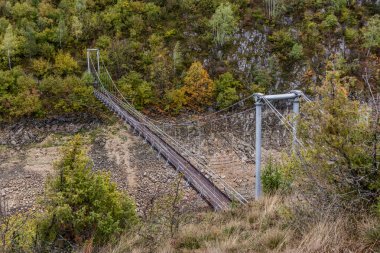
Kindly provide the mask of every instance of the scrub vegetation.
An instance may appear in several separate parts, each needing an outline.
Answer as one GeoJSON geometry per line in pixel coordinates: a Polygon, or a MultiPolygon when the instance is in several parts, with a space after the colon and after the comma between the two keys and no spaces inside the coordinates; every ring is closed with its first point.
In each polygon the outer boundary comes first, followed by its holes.
{"type": "Polygon", "coordinates": [[[148,216],[139,218],[134,201],[125,193],[118,190],[108,174],[93,171],[84,140],[79,136],[74,136],[62,153],[62,157],[56,164],[56,175],[49,179],[37,209],[10,215],[4,198],[0,191],[0,252],[293,252],[380,252],[379,88],[380,84],[380,2],[372,0],[151,0],[0,0],[0,124],[6,124],[26,118],[32,119],[66,115],[94,114],[101,116],[104,108],[93,96],[92,78],[87,73],[86,48],[99,48],[104,62],[120,91],[137,109],[156,117],[192,114],[223,109],[256,92],[276,93],[297,89],[304,91],[313,101],[303,105],[299,121],[299,149],[278,162],[273,161],[264,168],[262,178],[265,197],[246,206],[234,206],[223,212],[187,212],[181,209],[182,193],[178,182],[168,187],[171,193],[155,202],[148,216]]]}

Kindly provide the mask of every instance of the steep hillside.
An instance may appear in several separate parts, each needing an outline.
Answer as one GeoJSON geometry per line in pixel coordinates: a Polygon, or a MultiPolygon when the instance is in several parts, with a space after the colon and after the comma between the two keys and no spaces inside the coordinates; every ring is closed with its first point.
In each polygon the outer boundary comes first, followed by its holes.
{"type": "Polygon", "coordinates": [[[0,45],[2,53],[0,60],[0,120],[13,120],[25,116],[42,117],[55,114],[83,112],[96,112],[98,105],[91,95],[90,80],[82,75],[86,69],[85,48],[95,47],[100,49],[103,58],[122,91],[140,109],[144,108],[159,112],[165,111],[177,113],[186,110],[203,110],[207,107],[221,108],[227,106],[246,94],[259,91],[270,92],[295,88],[314,93],[314,87],[321,84],[328,61],[337,60],[344,77],[352,78],[352,96],[366,98],[370,95],[369,86],[376,94],[379,80],[379,4],[375,1],[347,1],[343,0],[305,1],[284,0],[280,1],[253,1],[243,0],[230,2],[222,0],[140,1],[90,0],[61,1],[44,0],[1,0],[0,5],[0,45]],[[204,78],[215,79],[210,84],[210,92],[202,95],[201,105],[193,97],[197,84],[196,79],[202,69],[196,62],[201,63],[208,72],[203,72],[204,78]],[[221,75],[228,72],[233,75],[221,75]]]}
{"type": "Polygon", "coordinates": [[[0,0],[0,252],[99,252],[323,252],[380,252],[380,91],[380,0],[43,0],[0,0]],[[105,108],[94,96],[94,76],[87,73],[87,48],[100,49],[102,71],[106,65],[110,76],[99,75],[98,81],[113,79],[119,91],[138,111],[142,128],[152,127],[143,115],[147,115],[158,125],[159,138],[176,148],[186,160],[199,166],[193,173],[209,183],[208,192],[215,195],[214,184],[226,191],[227,182],[249,201],[247,205],[231,202],[223,212],[212,212],[202,196],[194,190],[178,168],[173,169],[162,153],[157,154],[145,136],[117,122],[118,118],[105,108]],[[276,110],[264,99],[262,131],[263,139],[261,180],[265,197],[254,199],[255,175],[255,111],[253,93],[275,94],[294,89],[303,90],[301,115],[290,114],[291,101],[279,101],[276,110]]]}

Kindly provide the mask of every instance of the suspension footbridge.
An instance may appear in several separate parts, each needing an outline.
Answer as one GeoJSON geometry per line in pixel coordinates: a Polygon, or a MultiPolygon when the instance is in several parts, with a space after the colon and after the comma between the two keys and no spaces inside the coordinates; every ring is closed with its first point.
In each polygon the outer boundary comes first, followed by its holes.
{"type": "MultiPolygon", "coordinates": [[[[178,124],[174,123],[160,122],[149,118],[134,108],[127,98],[124,97],[110,75],[105,65],[101,60],[99,50],[95,49],[88,49],[87,54],[88,72],[94,77],[94,95],[111,111],[127,124],[147,143],[158,153],[158,156],[163,158],[179,173],[181,173],[185,179],[201,196],[215,210],[225,210],[231,207],[233,202],[244,204],[248,203],[247,198],[240,193],[209,166],[200,148],[195,153],[192,147],[195,144],[190,144],[183,140],[178,140],[176,133],[178,128],[180,133],[183,129],[187,129],[187,137],[195,126],[199,127],[200,122],[184,122],[178,124]],[[91,53],[96,52],[96,62],[92,61],[91,53]],[[174,136],[166,130],[168,126],[170,130],[175,132],[174,136]]],[[[253,126],[256,130],[255,146],[256,172],[256,198],[260,197],[261,193],[261,183],[260,179],[261,163],[261,105],[266,104],[274,111],[278,118],[293,131],[294,140],[297,140],[295,134],[296,129],[294,124],[289,123],[274,107],[270,101],[273,100],[294,100],[294,111],[298,112],[298,99],[304,94],[300,92],[296,91],[288,94],[267,96],[260,94],[252,95],[235,104],[236,105],[254,97],[256,98],[256,107],[237,113],[216,117],[211,124],[211,129],[215,122],[222,120],[226,122],[225,130],[228,128],[228,120],[233,121],[235,117],[242,118],[244,113],[253,114],[253,109],[256,111],[256,120],[253,126]]],[[[245,141],[244,136],[241,138],[234,138],[235,142],[237,140],[247,146],[251,146],[252,138],[245,141]]],[[[198,148],[203,144],[202,139],[204,139],[207,132],[204,130],[203,135],[198,131],[198,148]]],[[[249,128],[250,125],[246,123],[243,128],[249,128]]],[[[221,110],[226,112],[229,108],[221,110]]]]}

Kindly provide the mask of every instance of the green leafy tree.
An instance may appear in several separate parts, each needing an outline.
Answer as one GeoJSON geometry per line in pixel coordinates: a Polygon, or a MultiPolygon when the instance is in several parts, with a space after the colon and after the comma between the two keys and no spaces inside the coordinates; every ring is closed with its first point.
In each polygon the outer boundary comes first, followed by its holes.
{"type": "Polygon", "coordinates": [[[273,74],[270,69],[262,67],[256,67],[253,71],[253,83],[252,88],[255,88],[255,89],[251,90],[254,92],[259,92],[256,88],[258,88],[264,92],[271,88],[271,84],[272,85],[274,80],[273,75],[273,74]]]}
{"type": "Polygon", "coordinates": [[[339,21],[337,17],[333,14],[329,14],[329,16],[328,14],[324,20],[323,20],[322,24],[321,24],[324,29],[329,29],[327,30],[334,29],[339,23],[339,21]]]}
{"type": "Polygon", "coordinates": [[[71,25],[71,29],[72,33],[78,41],[83,32],[83,24],[82,24],[77,16],[72,16],[71,25]]]}
{"type": "Polygon", "coordinates": [[[185,93],[183,89],[172,89],[168,91],[167,92],[165,96],[166,100],[167,100],[165,110],[168,110],[174,112],[174,114],[176,114],[180,112],[187,103],[187,97],[186,99],[185,93]]]}
{"type": "Polygon", "coordinates": [[[320,99],[304,106],[305,117],[300,122],[300,136],[306,145],[300,153],[300,165],[305,176],[305,183],[302,187],[314,189],[314,195],[321,203],[349,209],[367,207],[376,200],[380,190],[379,184],[380,172],[376,160],[377,140],[376,136],[377,126],[373,127],[371,108],[349,98],[349,87],[354,87],[356,78],[342,76],[342,72],[336,69],[335,63],[329,62],[328,69],[323,85],[319,90],[320,99]]]}
{"type": "Polygon", "coordinates": [[[56,74],[63,76],[78,73],[76,72],[80,69],[79,68],[77,61],[68,53],[59,52],[55,57],[54,62],[55,60],[54,66],[54,70],[56,74]]]}
{"type": "Polygon", "coordinates": [[[92,171],[92,162],[86,154],[86,151],[83,145],[83,139],[79,136],[75,136],[63,151],[63,157],[57,164],[57,175],[48,181],[47,186],[46,198],[43,202],[44,210],[37,222],[36,248],[41,252],[57,247],[62,249],[69,248],[73,245],[80,245],[89,240],[93,240],[94,245],[101,245],[107,243],[116,236],[133,227],[138,221],[136,212],[136,208],[132,200],[125,194],[117,190],[116,184],[111,182],[108,174],[92,171]]]}
{"type": "Polygon", "coordinates": [[[289,54],[290,57],[295,60],[299,60],[303,58],[303,46],[301,44],[295,43],[292,48],[291,52],[289,54]]]}
{"type": "Polygon", "coordinates": [[[6,30],[3,41],[3,49],[6,53],[7,54],[8,62],[9,69],[13,68],[12,67],[11,57],[13,53],[13,51],[16,47],[17,44],[16,37],[14,34],[12,25],[10,24],[9,24],[6,30]]]}
{"type": "Polygon", "coordinates": [[[303,47],[300,43],[299,45],[289,30],[281,29],[282,30],[275,31],[269,38],[272,48],[276,55],[282,63],[284,69],[287,71],[298,61],[303,58],[303,47]]]}
{"type": "Polygon", "coordinates": [[[6,30],[8,27],[10,23],[8,19],[4,17],[1,17],[0,20],[0,36],[3,36],[5,34],[6,30]]]}
{"type": "Polygon", "coordinates": [[[0,71],[0,120],[14,120],[19,118],[23,116],[30,116],[35,113],[39,112],[41,108],[40,95],[37,89],[37,84],[35,80],[31,77],[24,74],[20,67],[16,67],[11,70],[7,71],[0,71]]]}
{"type": "Polygon", "coordinates": [[[228,107],[239,100],[238,89],[242,88],[242,84],[237,80],[235,80],[232,74],[228,72],[224,74],[223,74],[215,81],[215,85],[217,94],[217,102],[219,107],[222,108],[228,107]]]}
{"type": "Polygon", "coordinates": [[[182,55],[180,43],[181,42],[177,41],[173,50],[173,68],[175,73],[183,68],[183,53],[182,55]]]}
{"type": "Polygon", "coordinates": [[[29,3],[27,1],[23,2],[24,1],[17,1],[12,8],[12,16],[13,16],[15,20],[20,21],[24,18],[33,19],[36,17],[37,13],[36,9],[29,3]]]}
{"type": "Polygon", "coordinates": [[[139,109],[143,109],[147,105],[154,102],[154,93],[152,84],[142,79],[142,75],[137,72],[131,71],[128,75],[124,76],[118,81],[118,85],[121,91],[126,98],[130,99],[135,106],[139,109]]]}
{"type": "Polygon", "coordinates": [[[77,13],[79,13],[83,12],[86,8],[86,0],[75,0],[75,9],[77,13]]]}
{"type": "Polygon", "coordinates": [[[24,28],[21,31],[20,45],[19,45],[21,53],[27,57],[30,58],[34,57],[38,52],[37,37],[37,33],[33,22],[25,22],[23,25],[24,28]]]}
{"type": "Polygon", "coordinates": [[[149,104],[153,102],[154,95],[153,88],[152,84],[149,83],[145,81],[144,81],[139,85],[138,86],[136,92],[136,99],[135,97],[136,104],[138,108],[142,108],[149,104]]]}
{"type": "Polygon", "coordinates": [[[50,72],[51,68],[51,64],[47,61],[41,58],[37,59],[34,59],[32,62],[32,70],[34,71],[34,75],[38,78],[41,79],[47,75],[50,72]]]}
{"type": "Polygon", "coordinates": [[[64,78],[57,76],[50,76],[43,79],[40,84],[39,88],[42,94],[41,98],[42,100],[43,106],[48,112],[53,113],[72,113],[77,112],[90,111],[95,112],[98,107],[95,99],[93,95],[93,90],[92,86],[87,84],[85,80],[80,78],[76,76],[71,75],[64,78]]]}
{"type": "Polygon", "coordinates": [[[214,34],[214,41],[215,41],[217,45],[222,46],[228,41],[236,30],[237,28],[237,18],[235,17],[232,5],[229,3],[222,3],[216,10],[210,21],[210,26],[212,27],[214,34]]]}
{"type": "Polygon", "coordinates": [[[266,11],[270,17],[274,18],[280,15],[282,10],[284,9],[283,3],[286,1],[278,0],[265,0],[266,7],[266,11]]]}
{"type": "Polygon", "coordinates": [[[379,48],[380,46],[380,15],[374,15],[374,16],[370,18],[367,25],[361,30],[363,34],[364,40],[364,42],[363,47],[368,49],[379,48]]]}
{"type": "Polygon", "coordinates": [[[58,41],[59,43],[59,47],[62,48],[62,45],[67,35],[67,28],[66,23],[63,17],[62,16],[59,20],[56,32],[57,34],[58,41]]]}

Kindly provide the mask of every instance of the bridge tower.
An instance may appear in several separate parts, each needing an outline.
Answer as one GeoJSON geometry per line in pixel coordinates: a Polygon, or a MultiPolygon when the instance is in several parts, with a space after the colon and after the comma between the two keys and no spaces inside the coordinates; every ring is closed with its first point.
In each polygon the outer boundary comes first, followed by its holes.
{"type": "Polygon", "coordinates": [[[293,149],[293,153],[297,148],[297,117],[300,111],[300,99],[303,94],[300,90],[293,90],[288,93],[284,94],[266,95],[259,93],[254,94],[255,98],[256,114],[256,132],[255,149],[256,153],[255,158],[255,197],[257,201],[262,195],[261,170],[261,157],[262,135],[262,107],[264,103],[269,101],[288,100],[293,100],[293,112],[294,116],[293,121],[293,141],[292,145],[293,149]]]}
{"type": "Polygon", "coordinates": [[[87,49],[87,59],[88,71],[91,75],[91,64],[92,66],[91,59],[91,54],[92,52],[96,52],[96,57],[97,69],[97,73],[100,73],[100,53],[99,49],[95,48],[89,48],[91,49],[87,49]]]}

